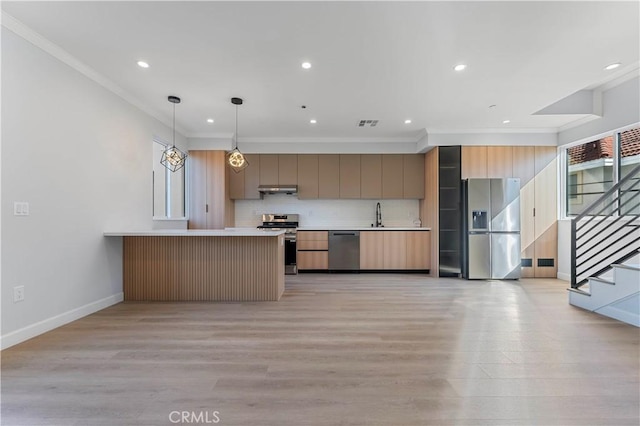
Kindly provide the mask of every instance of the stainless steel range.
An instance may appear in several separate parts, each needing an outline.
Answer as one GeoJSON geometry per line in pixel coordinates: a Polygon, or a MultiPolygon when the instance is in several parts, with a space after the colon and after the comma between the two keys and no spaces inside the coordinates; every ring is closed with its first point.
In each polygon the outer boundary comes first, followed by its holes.
{"type": "Polygon", "coordinates": [[[285,231],[285,273],[290,275],[297,274],[296,253],[296,232],[299,222],[299,214],[262,214],[262,225],[257,226],[260,229],[283,230],[285,231]]]}

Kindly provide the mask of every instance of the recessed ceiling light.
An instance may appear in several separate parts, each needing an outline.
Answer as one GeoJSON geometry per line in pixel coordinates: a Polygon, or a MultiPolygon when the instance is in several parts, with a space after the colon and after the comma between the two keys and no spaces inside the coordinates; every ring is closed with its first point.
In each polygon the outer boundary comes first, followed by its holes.
{"type": "Polygon", "coordinates": [[[465,69],[466,67],[466,65],[464,64],[459,64],[454,67],[455,72],[456,71],[461,71],[465,69]]]}
{"type": "Polygon", "coordinates": [[[208,118],[207,121],[207,123],[214,123],[214,119],[210,118],[208,118]]]}
{"type": "Polygon", "coordinates": [[[510,123],[510,120],[506,119],[508,120],[503,120],[503,124],[507,124],[510,123]]]}
{"type": "Polygon", "coordinates": [[[317,122],[317,120],[315,119],[310,119],[310,124],[316,124],[317,122]]]}
{"type": "Polygon", "coordinates": [[[303,62],[301,65],[303,69],[310,69],[311,67],[311,63],[309,62],[303,62]]]}
{"type": "Polygon", "coordinates": [[[137,64],[139,67],[144,68],[149,68],[150,65],[146,62],[144,61],[138,61],[137,64]]]}
{"type": "Polygon", "coordinates": [[[605,70],[612,70],[619,67],[622,64],[620,63],[614,63],[605,67],[605,70]]]}
{"type": "Polygon", "coordinates": [[[404,124],[411,124],[412,122],[412,120],[408,119],[407,118],[404,122],[404,124]]]}

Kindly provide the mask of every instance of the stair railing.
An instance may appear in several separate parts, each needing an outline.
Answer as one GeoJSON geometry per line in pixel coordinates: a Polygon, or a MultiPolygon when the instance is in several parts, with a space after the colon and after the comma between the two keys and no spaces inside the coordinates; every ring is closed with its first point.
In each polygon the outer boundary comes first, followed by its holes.
{"type": "Polygon", "coordinates": [[[636,255],[640,249],[640,214],[632,213],[640,208],[640,165],[633,169],[615,185],[596,200],[571,221],[571,288],[577,288],[586,283],[590,276],[597,276],[611,269],[613,264],[622,262],[636,255]]]}

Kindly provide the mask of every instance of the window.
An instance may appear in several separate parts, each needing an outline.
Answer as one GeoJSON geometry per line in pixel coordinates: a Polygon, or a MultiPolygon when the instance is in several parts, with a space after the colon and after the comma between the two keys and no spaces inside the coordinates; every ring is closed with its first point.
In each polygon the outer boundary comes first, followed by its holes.
{"type": "MultiPolygon", "coordinates": [[[[566,198],[566,215],[578,215],[610,189],[632,169],[640,163],[640,128],[636,128],[582,144],[570,147],[565,150],[566,168],[566,186],[565,190],[566,198]]],[[[637,213],[640,209],[636,201],[639,197],[635,198],[624,204],[634,193],[628,193],[620,201],[621,211],[624,215],[633,212],[637,213]]],[[[613,203],[599,214],[607,215],[612,213],[616,210],[618,203],[613,203]]],[[[633,181],[624,186],[629,188],[633,181]]]]}
{"type": "Polygon", "coordinates": [[[166,148],[167,144],[154,138],[153,145],[153,175],[152,179],[153,185],[153,218],[181,218],[185,216],[185,167],[173,173],[165,168],[160,162],[163,152],[166,148]]]}
{"type": "MultiPolygon", "coordinates": [[[[640,163],[640,128],[636,128],[618,134],[619,148],[618,156],[619,172],[620,180],[628,175],[633,168],[637,167],[640,163]]],[[[621,214],[640,214],[640,184],[638,181],[640,178],[636,176],[626,183],[622,185],[622,191],[631,188],[631,191],[622,195],[620,202],[621,214]]]]}

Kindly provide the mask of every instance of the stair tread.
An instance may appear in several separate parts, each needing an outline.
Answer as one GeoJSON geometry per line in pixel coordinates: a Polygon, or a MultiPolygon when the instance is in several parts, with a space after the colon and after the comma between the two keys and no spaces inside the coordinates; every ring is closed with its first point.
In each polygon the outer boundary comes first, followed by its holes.
{"type": "Polygon", "coordinates": [[[612,264],[611,266],[615,268],[620,268],[633,270],[640,271],[640,265],[634,264],[612,264]]]}
{"type": "Polygon", "coordinates": [[[592,294],[579,288],[567,288],[567,290],[573,292],[584,295],[589,296],[592,294]]]}
{"type": "Polygon", "coordinates": [[[615,285],[615,282],[611,280],[605,278],[597,277],[589,277],[588,279],[591,281],[596,281],[602,283],[611,285],[615,285]]]}

